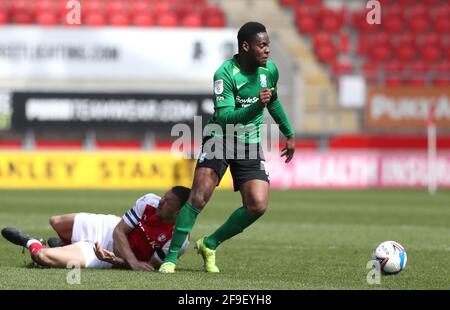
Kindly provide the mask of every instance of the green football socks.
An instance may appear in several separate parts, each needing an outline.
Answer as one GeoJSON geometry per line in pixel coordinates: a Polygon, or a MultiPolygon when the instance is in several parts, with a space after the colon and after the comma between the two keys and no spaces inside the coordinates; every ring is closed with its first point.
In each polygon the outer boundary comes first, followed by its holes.
{"type": "Polygon", "coordinates": [[[189,233],[192,229],[195,223],[197,217],[200,212],[200,209],[192,207],[190,203],[186,202],[180,211],[176,221],[173,233],[169,250],[164,262],[169,262],[176,263],[180,250],[189,233]]]}
{"type": "Polygon", "coordinates": [[[231,238],[236,235],[240,233],[259,218],[261,214],[256,215],[250,213],[245,207],[240,207],[232,213],[226,222],[221,226],[212,234],[204,238],[204,244],[210,249],[214,250],[224,241],[231,238]]]}

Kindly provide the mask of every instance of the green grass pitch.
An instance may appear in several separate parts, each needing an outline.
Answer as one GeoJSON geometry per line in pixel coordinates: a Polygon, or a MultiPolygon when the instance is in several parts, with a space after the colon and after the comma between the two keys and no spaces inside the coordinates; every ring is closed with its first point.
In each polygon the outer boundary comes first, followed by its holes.
{"type": "MultiPolygon", "coordinates": [[[[221,245],[217,252],[221,274],[207,274],[202,271],[202,261],[194,251],[192,243],[188,251],[178,263],[176,274],[166,275],[153,272],[138,272],[126,270],[81,270],[80,284],[69,285],[66,280],[69,270],[31,267],[29,254],[0,237],[0,289],[226,289],[450,289],[450,270],[449,266],[450,244],[450,191],[442,191],[432,198],[423,190],[373,190],[367,191],[271,191],[269,211],[263,217],[241,234],[221,245]],[[367,263],[376,244],[387,239],[400,242],[407,249],[408,261],[405,271],[393,276],[382,276],[380,285],[367,285],[367,263]]],[[[149,191],[62,191],[42,190],[28,191],[0,190],[0,227],[16,226],[28,233],[45,237],[54,236],[47,220],[51,215],[78,212],[110,213],[120,215],[130,208],[138,197],[149,191]]],[[[240,195],[229,191],[216,191],[206,209],[199,217],[192,233],[192,241],[211,232],[223,222],[233,210],[240,206],[240,195]]]]}

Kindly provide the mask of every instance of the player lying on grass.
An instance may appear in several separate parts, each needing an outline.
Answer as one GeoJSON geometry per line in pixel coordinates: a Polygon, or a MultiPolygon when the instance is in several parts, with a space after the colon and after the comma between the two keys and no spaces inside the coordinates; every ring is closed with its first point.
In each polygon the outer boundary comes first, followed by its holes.
{"type": "MultiPolygon", "coordinates": [[[[49,245],[54,247],[46,247],[39,239],[31,237],[14,228],[2,228],[2,235],[10,242],[28,249],[33,260],[41,266],[65,268],[70,264],[78,263],[81,268],[109,268],[113,267],[128,268],[135,270],[153,270],[159,267],[169,247],[174,224],[179,211],[189,196],[190,189],[180,186],[175,186],[161,197],[154,194],[147,194],[139,198],[131,209],[126,212],[122,218],[112,215],[84,213],[78,213],[55,216],[50,217],[50,224],[59,236],[61,245],[56,243],[54,238],[49,238],[49,245]]],[[[182,252],[186,252],[189,242],[187,237],[184,244],[182,252]]]]}

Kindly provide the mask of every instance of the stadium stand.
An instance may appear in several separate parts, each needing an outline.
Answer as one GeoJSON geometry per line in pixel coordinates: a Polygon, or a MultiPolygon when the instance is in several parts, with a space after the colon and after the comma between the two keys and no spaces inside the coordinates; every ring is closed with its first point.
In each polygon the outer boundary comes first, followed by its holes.
{"type": "MultiPolygon", "coordinates": [[[[164,27],[214,27],[219,28],[224,27],[226,23],[225,16],[221,8],[204,0],[89,0],[80,0],[84,25],[91,27],[113,26],[122,27],[132,26],[149,27],[157,26],[164,27]]],[[[36,24],[43,26],[56,26],[61,25],[68,26],[65,20],[67,10],[66,1],[54,0],[2,0],[0,6],[0,25],[5,24],[29,25],[36,24]]]]}
{"type": "Polygon", "coordinates": [[[366,23],[367,9],[350,10],[345,5],[337,8],[330,6],[324,1],[280,0],[280,4],[292,10],[295,24],[300,34],[309,38],[313,50],[317,58],[329,71],[335,78],[342,74],[355,73],[362,73],[370,85],[383,85],[390,86],[407,85],[412,87],[427,85],[450,85],[449,71],[438,68],[448,68],[450,39],[450,10],[447,1],[434,0],[424,1],[382,1],[382,23],[379,25],[366,23]],[[341,39],[342,34],[351,42],[346,42],[341,39]],[[343,63],[342,59],[352,60],[343,63]]]}

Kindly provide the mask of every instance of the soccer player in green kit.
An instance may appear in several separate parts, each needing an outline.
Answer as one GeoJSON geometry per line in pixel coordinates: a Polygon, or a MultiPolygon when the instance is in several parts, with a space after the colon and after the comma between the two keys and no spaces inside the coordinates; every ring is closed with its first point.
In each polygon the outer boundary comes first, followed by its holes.
{"type": "Polygon", "coordinates": [[[215,259],[216,248],[224,241],[240,233],[264,214],[268,206],[269,180],[265,167],[264,159],[260,145],[260,128],[266,107],[286,139],[286,146],[280,155],[286,157],[286,163],[292,159],[295,149],[295,134],[280,102],[277,96],[276,88],[279,75],[276,65],[268,60],[270,50],[269,46],[270,42],[265,26],[256,22],[248,22],[241,27],[238,33],[239,53],[223,63],[214,76],[215,111],[207,126],[214,125],[223,129],[223,135],[212,130],[209,136],[204,137],[202,151],[197,163],[191,192],[187,202],[183,206],[177,218],[169,251],[158,272],[174,273],[179,251],[192,228],[198,215],[207,203],[226,170],[230,166],[235,191],[240,191],[243,205],[232,213],[225,223],[210,235],[204,237],[197,241],[195,247],[204,260],[204,264],[206,272],[219,272],[215,259]],[[243,133],[235,130],[231,133],[225,131],[229,124],[245,129],[243,133]],[[235,149],[240,142],[243,146],[245,158],[235,149]],[[213,140],[215,148],[213,153],[207,147],[213,140]],[[257,150],[255,156],[249,155],[252,148],[257,150]],[[220,156],[226,152],[226,156],[220,156]]]}

